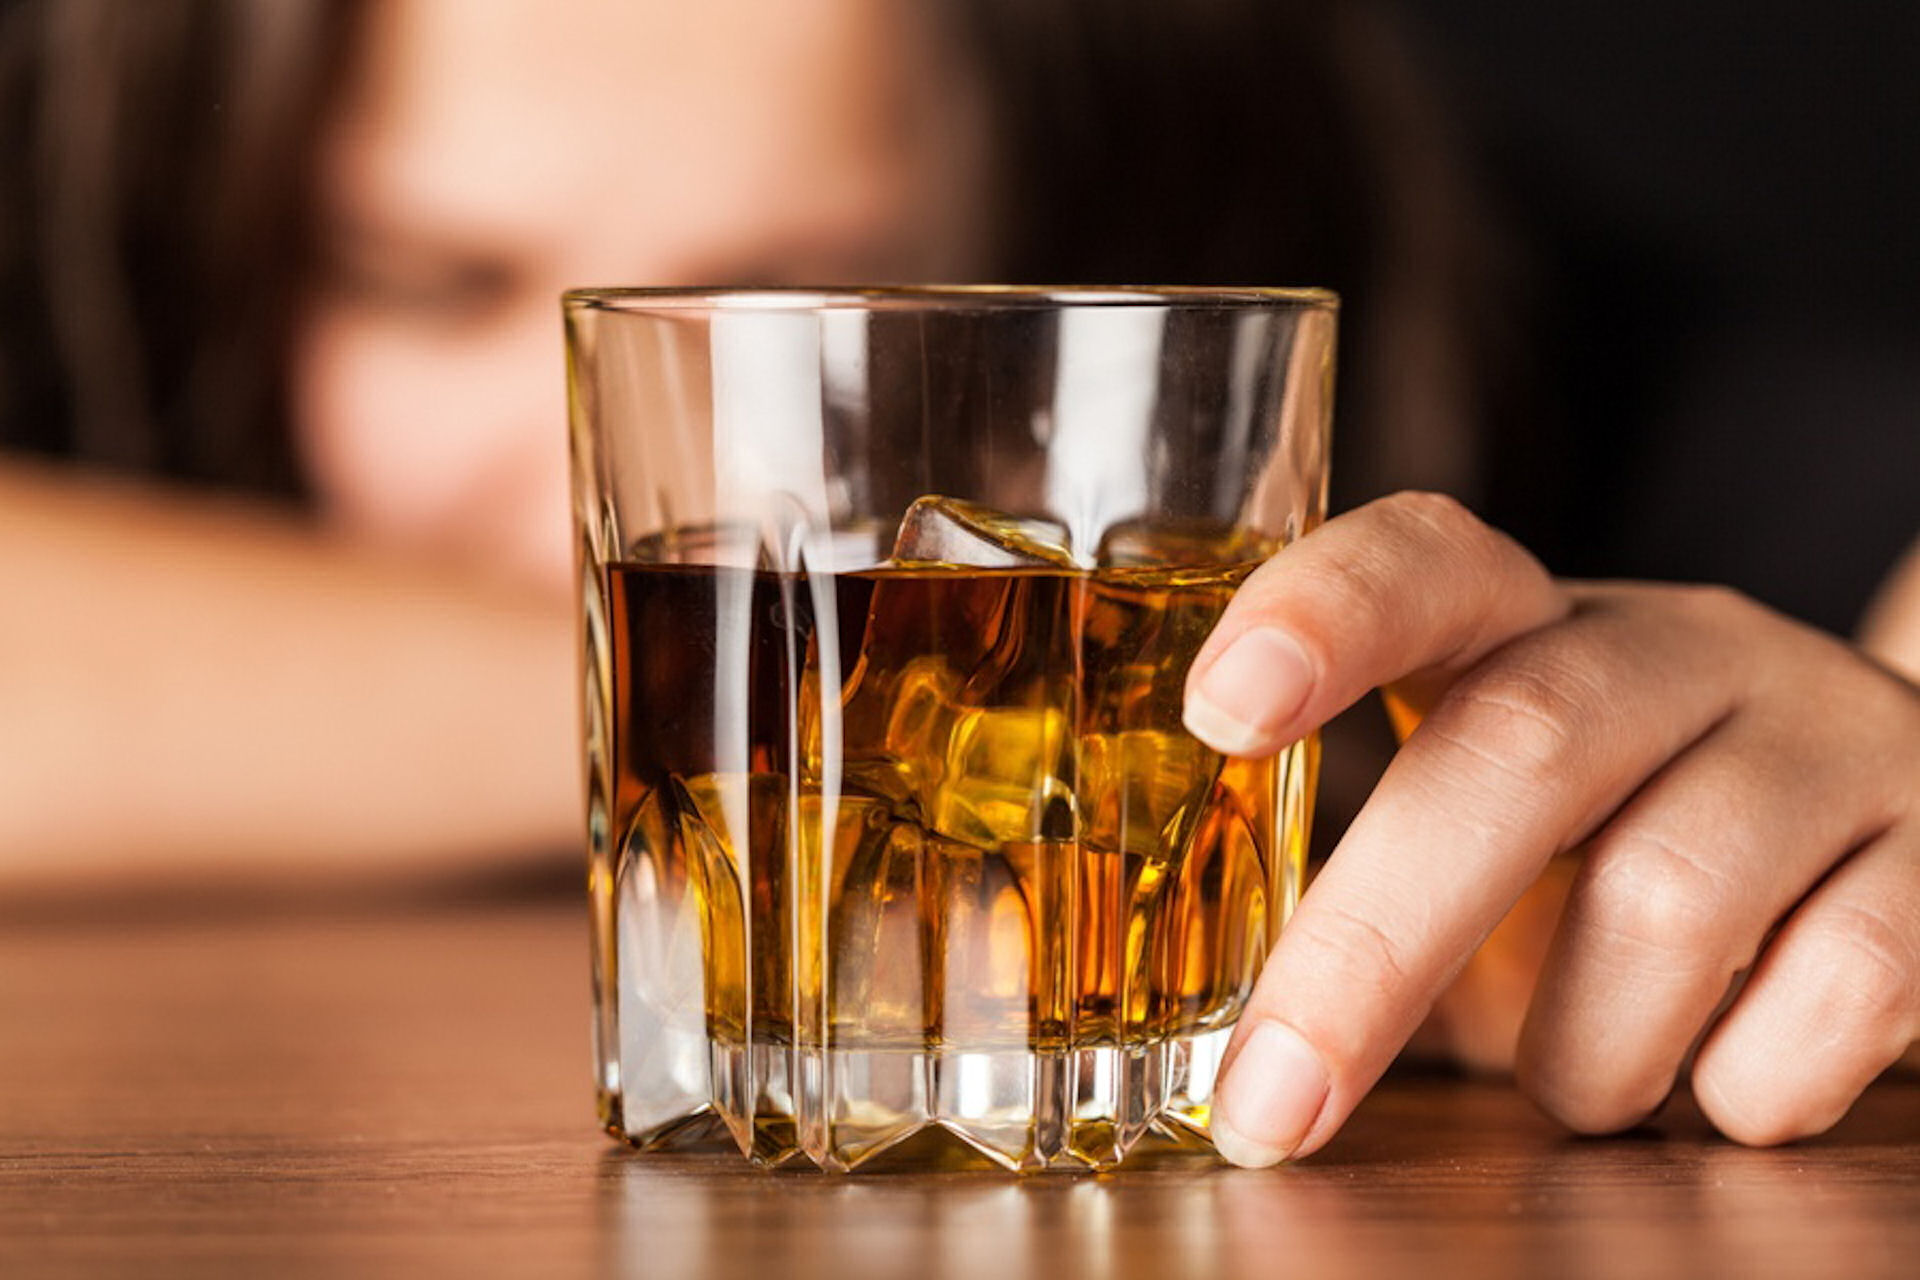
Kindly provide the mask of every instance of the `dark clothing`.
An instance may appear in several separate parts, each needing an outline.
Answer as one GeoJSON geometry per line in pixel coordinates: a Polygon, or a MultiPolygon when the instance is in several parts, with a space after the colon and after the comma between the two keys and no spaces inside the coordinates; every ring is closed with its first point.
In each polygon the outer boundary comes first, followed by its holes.
{"type": "Polygon", "coordinates": [[[1402,0],[1474,129],[1493,185],[1532,251],[1534,367],[1544,372],[1540,412],[1490,452],[1497,464],[1487,512],[1564,574],[1728,582],[1784,611],[1842,633],[1852,629],[1875,584],[1920,532],[1920,74],[1920,6],[1909,0],[1844,0],[1817,6],[1754,6],[1723,0],[1575,0],[1526,7],[1486,0],[1402,0]]]}

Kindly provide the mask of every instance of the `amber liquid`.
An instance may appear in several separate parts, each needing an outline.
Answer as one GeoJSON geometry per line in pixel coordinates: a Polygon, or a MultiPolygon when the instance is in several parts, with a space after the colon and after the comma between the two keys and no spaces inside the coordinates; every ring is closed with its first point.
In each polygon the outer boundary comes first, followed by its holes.
{"type": "Polygon", "coordinates": [[[612,820],[623,877],[645,875],[658,893],[698,902],[707,1030],[718,1045],[817,1044],[846,1051],[1131,1048],[1219,1028],[1236,1016],[1297,882],[1305,806],[1294,796],[1292,830],[1279,829],[1283,784],[1310,790],[1311,761],[1223,759],[1180,728],[1182,686],[1192,658],[1251,563],[1201,569],[1031,570],[917,566],[813,577],[717,567],[610,565],[612,820]]]}

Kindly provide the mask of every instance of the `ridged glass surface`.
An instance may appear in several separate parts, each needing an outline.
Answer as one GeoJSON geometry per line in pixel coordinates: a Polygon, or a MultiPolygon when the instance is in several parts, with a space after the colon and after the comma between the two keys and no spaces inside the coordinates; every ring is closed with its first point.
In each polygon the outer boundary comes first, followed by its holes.
{"type": "Polygon", "coordinates": [[[807,1160],[831,1171],[968,1156],[1019,1170],[1107,1168],[1145,1145],[1205,1148],[1214,1079],[1227,1038],[1299,889],[1317,748],[1311,740],[1263,762],[1220,757],[1181,728],[1186,672],[1240,581],[1324,516],[1336,300],[1319,291],[926,289],[738,292],[581,291],[565,300],[581,599],[598,1083],[602,1122],[647,1149],[728,1141],[767,1166],[807,1160]]]}
{"type": "Polygon", "coordinates": [[[753,569],[616,562],[606,572],[608,689],[610,846],[602,879],[613,936],[599,976],[614,1018],[604,1051],[608,1123],[642,1146],[710,1136],[720,1122],[750,1157],[772,1165],[803,1156],[828,1169],[850,1169],[928,1129],[1014,1169],[1110,1167],[1149,1134],[1183,1143],[1204,1142],[1213,1077],[1231,1025],[1297,892],[1313,746],[1258,762],[1218,757],[1179,728],[1180,691],[1187,663],[1252,561],[1205,568],[1068,572],[923,563],[818,578],[753,569]]]}

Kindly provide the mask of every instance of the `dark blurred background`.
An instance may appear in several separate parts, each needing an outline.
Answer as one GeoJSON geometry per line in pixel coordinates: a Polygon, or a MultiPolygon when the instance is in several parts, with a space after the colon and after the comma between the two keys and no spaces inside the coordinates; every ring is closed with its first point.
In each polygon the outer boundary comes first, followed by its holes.
{"type": "Polygon", "coordinates": [[[1399,0],[1418,48],[1461,113],[1467,141],[1525,247],[1526,323],[1541,377],[1528,437],[1499,452],[1492,512],[1560,572],[1730,582],[1784,610],[1842,632],[1852,628],[1875,583],[1920,532],[1920,5],[1910,0],[1838,0],[1816,5],[1697,0],[1562,0],[1532,5],[1493,0],[1399,0]]]}

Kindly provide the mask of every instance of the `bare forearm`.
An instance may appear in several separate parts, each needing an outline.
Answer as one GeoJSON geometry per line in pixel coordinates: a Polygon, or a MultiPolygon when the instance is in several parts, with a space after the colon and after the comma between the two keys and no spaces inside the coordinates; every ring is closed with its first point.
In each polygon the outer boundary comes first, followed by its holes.
{"type": "Polygon", "coordinates": [[[424,870],[571,842],[578,826],[571,631],[565,603],[468,580],[427,565],[395,563],[325,539],[288,518],[43,477],[0,469],[0,882],[265,868],[313,874],[424,870]]]}

